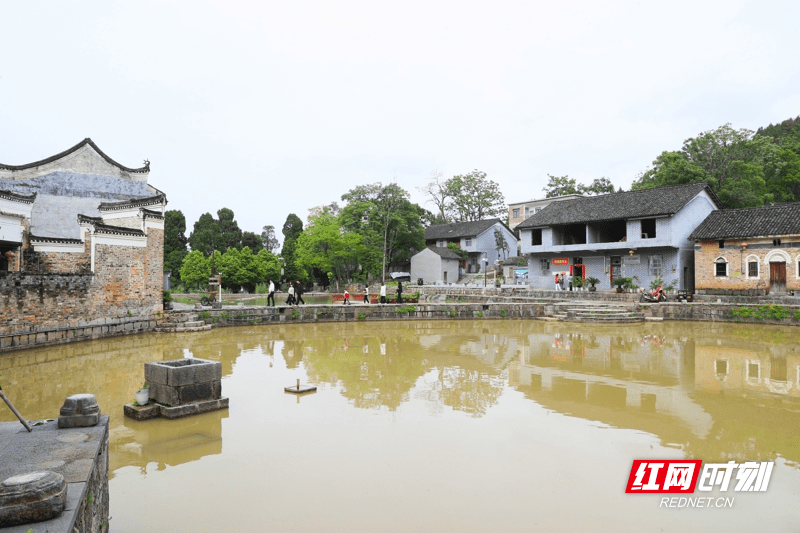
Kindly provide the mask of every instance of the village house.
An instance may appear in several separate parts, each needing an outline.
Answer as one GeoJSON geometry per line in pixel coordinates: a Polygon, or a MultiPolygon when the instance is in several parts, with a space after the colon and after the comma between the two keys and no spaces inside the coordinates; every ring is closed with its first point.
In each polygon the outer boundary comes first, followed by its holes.
{"type": "Polygon", "coordinates": [[[444,247],[437,247],[429,248],[427,247],[411,258],[411,266],[410,271],[412,281],[424,280],[423,283],[428,283],[441,282],[446,284],[458,282],[459,277],[461,260],[460,256],[448,248],[444,247]]]}
{"type": "Polygon", "coordinates": [[[770,294],[800,291],[800,202],[751,208],[714,211],[693,231],[689,238],[694,241],[696,289],[698,293],[728,294],[761,296],[770,294]]]}
{"type": "MultiPolygon", "coordinates": [[[[104,154],[89,138],[69,149],[44,160],[22,165],[0,165],[0,331],[3,341],[20,332],[63,331],[89,322],[150,319],[162,311],[164,213],[167,201],[163,192],[148,184],[149,162],[137,169],[125,167],[104,154]]],[[[99,329],[98,334],[110,333],[114,328],[99,329]]]]}
{"type": "MultiPolygon", "coordinates": [[[[426,247],[431,248],[447,248],[448,243],[453,243],[468,254],[467,259],[462,262],[459,274],[482,272],[509,257],[517,255],[517,238],[514,232],[498,218],[478,221],[462,222],[429,226],[425,231],[426,247]]],[[[431,255],[425,254],[431,260],[436,260],[431,255]]],[[[457,279],[448,280],[454,283],[457,279]]],[[[412,273],[412,280],[416,277],[412,273]]]]}
{"type": "Polygon", "coordinates": [[[651,280],[660,279],[677,289],[694,289],[694,252],[688,235],[712,212],[720,208],[718,199],[705,182],[682,185],[578,198],[552,203],[517,226],[521,241],[520,251],[528,260],[530,286],[537,288],[553,289],[555,274],[599,278],[598,289],[611,289],[613,279],[629,277],[639,287],[649,287],[651,280]]]}

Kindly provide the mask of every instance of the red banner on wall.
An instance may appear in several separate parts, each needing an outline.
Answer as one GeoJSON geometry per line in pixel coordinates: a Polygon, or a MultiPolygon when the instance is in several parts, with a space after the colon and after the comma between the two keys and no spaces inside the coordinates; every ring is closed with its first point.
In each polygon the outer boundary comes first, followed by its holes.
{"type": "Polygon", "coordinates": [[[569,265],[569,259],[567,258],[553,258],[552,261],[552,265],[555,266],[565,266],[569,265]]]}

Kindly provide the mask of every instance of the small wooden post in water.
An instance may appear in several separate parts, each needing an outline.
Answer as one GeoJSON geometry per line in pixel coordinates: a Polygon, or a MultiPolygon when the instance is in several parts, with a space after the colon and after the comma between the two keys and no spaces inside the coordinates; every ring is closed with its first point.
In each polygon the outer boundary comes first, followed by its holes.
{"type": "Polygon", "coordinates": [[[299,391],[300,387],[300,380],[298,377],[297,381],[297,385],[296,386],[299,391]]]}

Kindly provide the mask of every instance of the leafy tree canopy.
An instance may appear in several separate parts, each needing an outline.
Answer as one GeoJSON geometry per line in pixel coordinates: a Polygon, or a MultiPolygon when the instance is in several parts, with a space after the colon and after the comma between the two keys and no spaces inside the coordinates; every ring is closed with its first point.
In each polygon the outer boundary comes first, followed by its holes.
{"type": "Polygon", "coordinates": [[[264,249],[272,253],[273,253],[281,246],[276,236],[274,226],[270,225],[267,225],[262,228],[261,238],[264,249]]]}
{"type": "Polygon", "coordinates": [[[497,183],[488,179],[486,173],[475,170],[468,174],[455,176],[443,181],[441,172],[435,172],[428,184],[420,189],[436,207],[436,212],[433,217],[433,223],[444,223],[483,220],[489,218],[499,217],[507,211],[504,197],[497,183]]]}
{"type": "Polygon", "coordinates": [[[615,192],[614,186],[608,178],[604,177],[595,179],[588,186],[577,182],[576,178],[569,178],[569,176],[554,176],[548,174],[548,184],[542,189],[546,194],[546,198],[551,198],[573,194],[596,195],[608,194],[615,192]]]}
{"type": "Polygon", "coordinates": [[[166,210],[165,215],[164,248],[164,272],[172,271],[172,279],[176,282],[180,281],[180,269],[182,265],[183,259],[188,253],[187,245],[189,241],[185,235],[186,227],[185,215],[179,210],[166,210]]]}

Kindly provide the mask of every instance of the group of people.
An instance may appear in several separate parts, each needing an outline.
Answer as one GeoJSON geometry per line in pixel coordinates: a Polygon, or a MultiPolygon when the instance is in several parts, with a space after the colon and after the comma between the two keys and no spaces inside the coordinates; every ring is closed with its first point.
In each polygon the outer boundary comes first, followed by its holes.
{"type": "Polygon", "coordinates": [[[570,291],[572,290],[573,275],[566,276],[565,274],[558,274],[558,272],[555,276],[555,290],[565,290],[565,282],[568,286],[570,291]]]}
{"type": "MultiPolygon", "coordinates": [[[[302,304],[305,305],[305,302],[302,297],[304,290],[302,283],[298,280],[295,282],[289,282],[289,286],[287,291],[288,295],[285,305],[294,306],[302,304]]],[[[273,280],[269,280],[269,284],[267,300],[267,306],[275,306],[275,300],[274,296],[275,290],[275,285],[273,280]]]]}
{"type": "MultiPolygon", "coordinates": [[[[386,304],[386,284],[382,283],[380,288],[379,295],[379,300],[381,304],[386,304]]],[[[366,285],[364,292],[363,301],[364,304],[370,304],[369,291],[369,285],[366,285]]],[[[402,282],[398,282],[397,297],[397,303],[402,303],[402,282]]],[[[344,299],[343,303],[346,305],[350,305],[350,293],[345,288],[344,295],[344,299]]]]}
{"type": "MultiPolygon", "coordinates": [[[[287,293],[286,305],[292,306],[296,306],[301,304],[306,305],[302,297],[304,291],[303,286],[299,280],[295,282],[289,282],[287,293]]],[[[267,306],[275,306],[275,285],[273,280],[269,280],[269,284],[267,300],[267,306]]],[[[386,303],[386,284],[382,282],[379,293],[381,305],[386,303]]],[[[397,303],[402,303],[402,292],[403,290],[402,283],[399,280],[397,290],[397,303]]],[[[369,286],[367,285],[364,292],[363,303],[370,304],[369,293],[369,286]]],[[[351,304],[349,300],[350,296],[349,292],[345,288],[343,304],[347,305],[351,304]]],[[[556,284],[558,287],[558,276],[556,276],[556,284]]]]}

